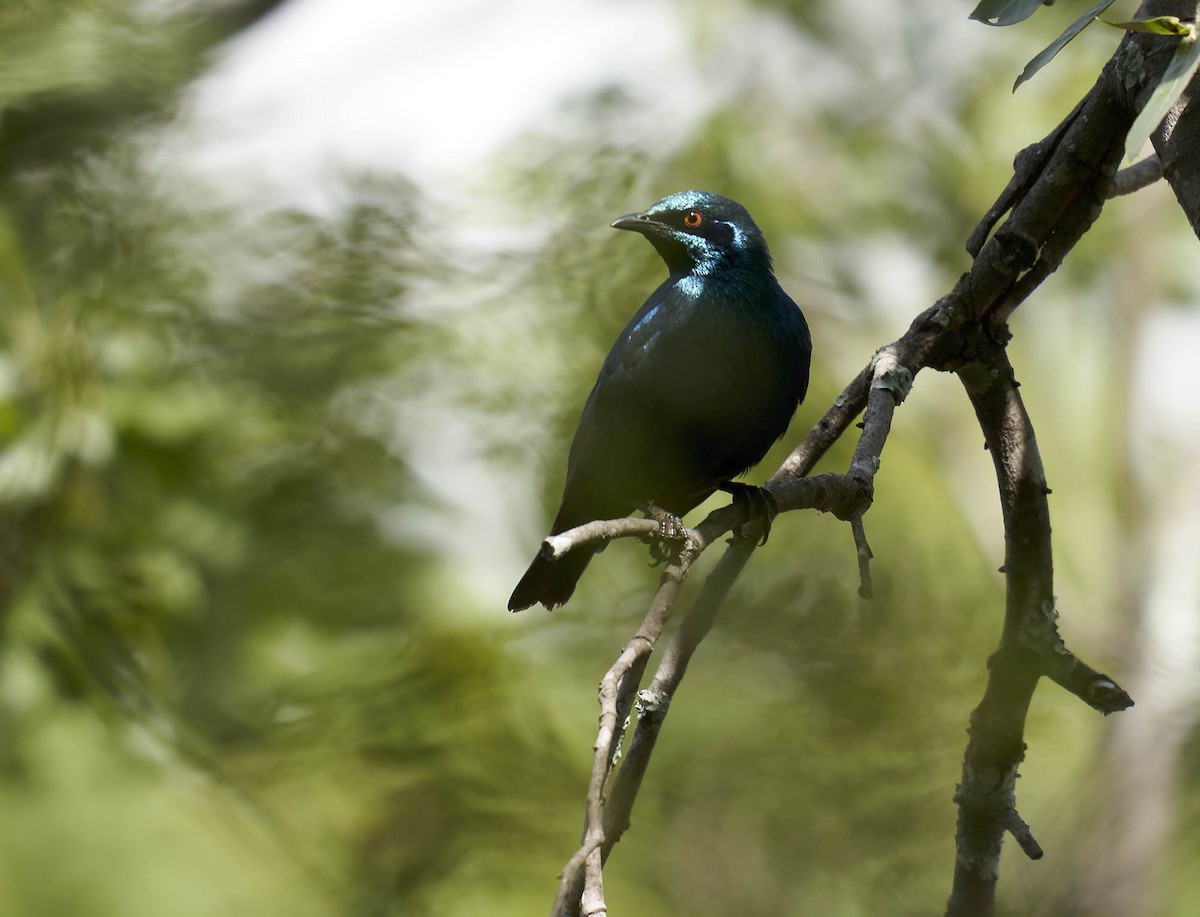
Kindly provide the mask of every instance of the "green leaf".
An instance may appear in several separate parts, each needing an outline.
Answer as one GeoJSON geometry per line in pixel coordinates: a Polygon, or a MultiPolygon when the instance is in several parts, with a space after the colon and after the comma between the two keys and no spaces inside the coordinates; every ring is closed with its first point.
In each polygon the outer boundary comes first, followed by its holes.
{"type": "Polygon", "coordinates": [[[1190,23],[1185,23],[1173,15],[1146,19],[1117,22],[1102,21],[1107,25],[1128,31],[1186,37],[1194,32],[1194,25],[1190,23]]]}
{"type": "Polygon", "coordinates": [[[981,0],[971,14],[969,18],[977,20],[993,26],[1005,26],[1012,25],[1030,17],[1037,9],[1043,5],[1043,0],[981,0]]]}
{"type": "Polygon", "coordinates": [[[1195,28],[1189,27],[1189,34],[1181,40],[1173,58],[1157,87],[1131,127],[1126,139],[1125,155],[1126,161],[1132,160],[1155,129],[1178,100],[1200,66],[1200,43],[1196,39],[1195,28]]]}
{"type": "Polygon", "coordinates": [[[1093,22],[1115,0],[1100,0],[1076,20],[1048,47],[1031,59],[1015,82],[1013,88],[1013,92],[1025,81],[1029,79],[1046,64],[1055,57],[1060,50],[1085,28],[1093,22]]]}

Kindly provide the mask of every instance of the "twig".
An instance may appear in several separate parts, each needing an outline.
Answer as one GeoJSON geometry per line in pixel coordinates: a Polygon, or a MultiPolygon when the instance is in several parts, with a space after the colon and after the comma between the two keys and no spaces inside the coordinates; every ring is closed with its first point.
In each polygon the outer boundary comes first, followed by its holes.
{"type": "Polygon", "coordinates": [[[1004,826],[1006,831],[1012,835],[1028,858],[1032,860],[1041,859],[1044,853],[1041,847],[1033,836],[1030,828],[1013,808],[1009,813],[1004,826]]]}
{"type": "Polygon", "coordinates": [[[873,555],[866,538],[863,517],[873,499],[874,491],[874,479],[881,465],[883,448],[890,433],[892,417],[895,407],[906,398],[913,381],[913,371],[899,361],[893,351],[885,348],[876,354],[872,375],[872,380],[862,427],[863,431],[850,464],[848,477],[861,483],[865,497],[848,518],[856,546],[860,580],[859,594],[864,599],[873,597],[873,589],[869,565],[873,555]]]}
{"type": "Polygon", "coordinates": [[[867,541],[862,520],[863,513],[856,513],[849,519],[856,547],[860,579],[859,594],[861,598],[868,599],[873,598],[873,586],[870,571],[870,561],[874,556],[867,541]]]}
{"type": "Polygon", "coordinates": [[[1111,198],[1131,194],[1159,181],[1163,178],[1164,174],[1162,163],[1156,154],[1152,154],[1138,162],[1116,173],[1107,195],[1111,198]]]}
{"type": "Polygon", "coordinates": [[[573,549],[582,545],[605,542],[624,537],[639,537],[654,536],[660,532],[660,524],[653,519],[638,517],[626,517],[619,519],[593,521],[561,533],[548,536],[543,540],[539,553],[550,559],[558,559],[573,549]]]}

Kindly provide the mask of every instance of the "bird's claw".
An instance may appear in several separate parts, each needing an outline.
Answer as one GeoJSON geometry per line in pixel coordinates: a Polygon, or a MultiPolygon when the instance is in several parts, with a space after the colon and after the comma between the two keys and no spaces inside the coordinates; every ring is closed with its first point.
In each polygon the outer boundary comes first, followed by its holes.
{"type": "Polygon", "coordinates": [[[731,494],[734,506],[738,509],[742,520],[736,527],[735,534],[741,538],[751,537],[760,530],[762,534],[757,546],[766,545],[770,534],[773,521],[779,510],[777,500],[770,491],[761,486],[732,482],[727,482],[719,488],[731,494]]]}
{"type": "Polygon", "coordinates": [[[649,536],[645,539],[649,542],[653,568],[671,560],[679,554],[681,543],[686,544],[688,531],[681,518],[657,506],[651,504],[644,508],[647,517],[658,523],[659,531],[656,536],[649,536]]]}

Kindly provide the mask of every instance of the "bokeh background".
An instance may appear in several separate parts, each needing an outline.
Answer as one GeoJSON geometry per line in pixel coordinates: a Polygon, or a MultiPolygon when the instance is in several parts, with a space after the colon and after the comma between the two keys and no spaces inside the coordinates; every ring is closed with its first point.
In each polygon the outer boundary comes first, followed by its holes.
{"type": "MultiPolygon", "coordinates": [[[[577,842],[596,719],[595,685],[641,617],[657,578],[638,545],[616,544],[595,563],[567,608],[510,615],[503,607],[555,508],[573,424],[608,344],[663,273],[650,247],[607,223],[677,189],[710,188],[745,202],[771,240],[781,281],[807,312],[815,340],[814,385],[789,434],[750,480],[764,479],[877,347],[892,340],[967,267],[964,239],[1009,177],[1014,152],[1048,132],[1087,89],[1121,34],[1096,25],[1014,96],[1009,88],[1024,64],[1083,9],[1065,1],[1005,31],[969,21],[970,1],[580,0],[258,0],[11,0],[0,14],[0,914],[51,917],[527,915],[549,910],[557,873],[577,842]]],[[[925,373],[897,417],[868,521],[878,596],[863,603],[847,527],[815,513],[782,518],[689,671],[605,886],[615,916],[936,914],[949,891],[960,755],[1000,629],[1002,536],[990,462],[957,382],[925,373]]],[[[1002,914],[1200,915],[1196,718],[1200,549],[1197,242],[1164,185],[1110,203],[1100,223],[1014,320],[1013,359],[1036,425],[1051,486],[1062,632],[1074,650],[1129,688],[1138,706],[1106,722],[1049,683],[1034,698],[1019,803],[1048,854],[1036,864],[1007,848],[1000,888],[1002,914]]],[[[845,442],[820,467],[843,471],[854,443],[845,442]]]]}

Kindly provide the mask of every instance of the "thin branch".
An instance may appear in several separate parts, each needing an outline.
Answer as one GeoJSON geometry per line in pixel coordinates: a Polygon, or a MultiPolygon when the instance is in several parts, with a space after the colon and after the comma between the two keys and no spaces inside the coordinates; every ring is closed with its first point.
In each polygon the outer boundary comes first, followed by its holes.
{"type": "MultiPolygon", "coordinates": [[[[765,485],[777,499],[783,499],[779,487],[807,476],[832,445],[852,426],[856,418],[866,410],[870,394],[875,385],[901,391],[900,400],[906,395],[918,371],[930,363],[950,324],[954,309],[941,301],[916,318],[904,336],[880,350],[835,399],[833,403],[765,485]]],[[[879,444],[870,446],[876,455],[880,454],[887,435],[886,431],[875,437],[879,444]]]]}
{"type": "Polygon", "coordinates": [[[1028,858],[1032,860],[1037,860],[1043,858],[1044,852],[1034,837],[1029,827],[1013,808],[1006,820],[1004,827],[1007,832],[1012,835],[1028,858]]]}
{"type": "Polygon", "coordinates": [[[983,260],[1009,279],[1009,288],[999,299],[976,313],[981,317],[987,316],[995,327],[1006,322],[1012,313],[1061,262],[1099,215],[1123,153],[1123,140],[1137,113],[1122,103],[1114,85],[1116,65],[1110,61],[1092,90],[1042,145],[1035,145],[1034,152],[1017,158],[1017,170],[1029,173],[1019,177],[1026,192],[1013,202],[1009,219],[980,251],[976,262],[983,260]]]}
{"type": "Polygon", "coordinates": [[[886,349],[876,354],[867,406],[862,424],[863,433],[860,437],[850,464],[848,476],[861,483],[865,496],[862,504],[848,517],[855,543],[860,577],[859,595],[865,599],[874,595],[869,565],[873,554],[867,541],[863,518],[873,499],[875,476],[881,466],[883,449],[891,429],[891,420],[896,406],[904,400],[911,388],[914,372],[899,361],[894,352],[886,349]]]}
{"type": "Polygon", "coordinates": [[[774,486],[788,480],[802,478],[811,472],[816,463],[853,423],[865,408],[872,374],[872,367],[869,363],[843,390],[770,480],[766,483],[778,499],[779,494],[774,492],[774,486]]]}
{"type": "Polygon", "coordinates": [[[1023,149],[1014,157],[1013,176],[967,240],[966,249],[973,258],[978,258],[991,234],[1001,219],[1019,203],[1028,196],[1037,180],[1045,171],[1050,160],[1058,151],[1061,140],[1068,127],[1075,121],[1086,102],[1086,98],[1079,102],[1061,123],[1042,140],[1023,149]]]}
{"type": "Polygon", "coordinates": [[[1061,687],[1104,715],[1119,712],[1133,706],[1133,699],[1110,678],[1092,668],[1069,652],[1056,652],[1045,659],[1045,675],[1061,687]]]}
{"type": "Polygon", "coordinates": [[[856,513],[850,520],[851,528],[855,543],[858,562],[860,579],[859,594],[861,598],[868,599],[873,598],[873,586],[870,571],[870,561],[874,556],[867,541],[862,520],[862,513],[856,513]]]}
{"type": "Polygon", "coordinates": [[[610,804],[605,813],[605,841],[602,851],[605,859],[629,825],[631,811],[646,771],[661,727],[675,693],[699,644],[711,629],[726,596],[755,550],[756,542],[747,538],[733,538],[729,547],[705,582],[700,594],[667,647],[650,686],[638,696],[641,710],[626,759],[615,780],[610,804]]]}
{"type": "Polygon", "coordinates": [[[606,917],[607,911],[603,893],[603,880],[602,875],[603,861],[600,849],[594,849],[589,852],[585,866],[585,885],[581,900],[582,917],[606,917]]]}
{"type": "MultiPolygon", "coordinates": [[[[711,629],[729,591],[754,552],[757,543],[751,538],[733,538],[665,652],[649,688],[639,694],[640,713],[626,758],[616,777],[611,798],[605,809],[601,855],[604,860],[628,826],[633,805],[639,791],[661,728],[675,693],[698,646],[711,629]]],[[[800,508],[800,503],[817,504],[846,511],[848,501],[854,506],[843,518],[848,518],[865,548],[861,518],[870,504],[874,477],[880,466],[880,456],[890,430],[891,419],[895,406],[908,394],[914,374],[900,362],[892,349],[886,347],[877,354],[869,368],[871,381],[862,433],[847,475],[829,475],[768,486],[779,503],[780,511],[800,508]]],[[[814,427],[814,435],[820,436],[825,427],[814,427]]],[[[712,516],[698,528],[704,530],[712,516]]]]}
{"type": "MultiPolygon", "coordinates": [[[[667,566],[643,623],[602,679],[597,693],[601,711],[598,733],[594,746],[593,766],[586,799],[587,816],[581,846],[562,869],[558,893],[551,911],[551,916],[570,913],[579,903],[585,889],[579,884],[581,869],[604,842],[604,812],[607,784],[616,763],[632,701],[650,656],[674,609],[675,600],[688,568],[707,543],[703,533],[690,533],[687,545],[676,560],[667,566]]],[[[602,889],[597,885],[599,863],[595,871],[588,869],[591,906],[603,903],[602,889]]]]}
{"type": "MultiPolygon", "coordinates": [[[[733,504],[714,511],[690,533],[686,549],[677,561],[667,568],[643,625],[602,680],[599,693],[601,716],[587,798],[587,815],[582,844],[563,869],[551,917],[589,916],[589,907],[603,909],[602,883],[594,864],[597,849],[602,864],[625,830],[670,702],[697,647],[711,629],[724,600],[757,546],[755,539],[734,537],[668,646],[650,687],[638,694],[639,715],[630,746],[607,799],[604,790],[617,762],[625,716],[621,709],[638,685],[648,658],[672,611],[679,587],[692,563],[709,545],[739,524],[739,512],[733,504]]],[[[915,373],[901,362],[896,353],[928,354],[927,348],[899,342],[878,352],[861,375],[867,406],[859,442],[847,474],[826,474],[811,478],[795,476],[824,449],[798,449],[767,484],[780,512],[815,508],[851,521],[861,558],[866,545],[861,518],[872,502],[873,484],[896,405],[908,394],[915,373]]],[[[658,525],[647,520],[615,520],[590,523],[545,540],[546,549],[562,552],[605,537],[656,532],[658,525]]],[[[849,399],[839,399],[808,437],[820,441],[834,428],[847,429],[853,419],[844,406],[849,399]]],[[[909,333],[918,341],[925,332],[914,329],[909,333]]],[[[869,592],[869,572],[864,581],[869,592]]]]}
{"type": "MultiPolygon", "coordinates": [[[[593,907],[603,905],[603,896],[594,874],[585,869],[595,851],[603,849],[601,863],[627,824],[640,776],[630,791],[630,779],[639,768],[643,774],[653,744],[639,743],[637,753],[632,749],[619,773],[631,775],[622,786],[623,797],[616,803],[609,802],[606,788],[618,762],[625,728],[647,661],[672,614],[679,589],[690,566],[705,548],[738,525],[738,513],[732,504],[714,511],[694,530],[690,530],[685,551],[665,569],[644,622],[603,677],[599,687],[600,721],[586,801],[587,816],[581,845],[564,866],[551,916],[585,913],[583,899],[589,886],[592,890],[588,899],[593,907]],[[620,826],[615,835],[611,832],[614,819],[620,826]]],[[[859,486],[844,475],[826,475],[794,481],[780,487],[780,510],[815,508],[837,513],[861,495],[859,486]]],[[[657,533],[657,523],[639,518],[590,523],[553,537],[563,552],[592,541],[597,532],[607,532],[614,536],[657,533]]],[[[652,700],[642,697],[639,727],[656,713],[652,700]]],[[[751,539],[732,539],[749,554],[755,546],[751,539]]],[[[725,568],[729,586],[737,574],[726,561],[725,568]]]]}
{"type": "Polygon", "coordinates": [[[541,555],[549,559],[559,559],[570,551],[580,546],[601,543],[624,537],[651,537],[660,533],[660,525],[656,520],[640,517],[625,517],[618,519],[592,521],[558,534],[547,536],[543,541],[540,551],[541,555]]]}
{"type": "Polygon", "coordinates": [[[1157,155],[1152,154],[1136,163],[1117,172],[1107,194],[1111,198],[1131,194],[1151,185],[1162,179],[1164,174],[1162,163],[1157,155]]]}
{"type": "MultiPolygon", "coordinates": [[[[551,917],[589,917],[586,900],[590,880],[578,867],[598,852],[601,864],[606,860],[613,846],[628,827],[631,811],[671,697],[696,646],[710,627],[722,600],[755,547],[754,539],[733,538],[731,542],[742,558],[740,566],[726,553],[706,582],[700,596],[669,645],[650,688],[638,694],[639,715],[629,750],[615,780],[611,795],[602,807],[594,807],[592,792],[597,783],[597,767],[589,787],[588,814],[584,844],[563,870],[559,892],[551,912],[551,917]],[[664,671],[668,659],[672,660],[671,667],[664,671]]],[[[662,597],[668,578],[664,573],[664,581],[655,597],[655,605],[673,605],[673,592],[669,603],[662,597]]],[[[615,755],[607,755],[604,763],[605,779],[611,771],[615,755]]],[[[608,709],[602,696],[602,724],[608,714],[608,709]]],[[[646,657],[642,657],[641,667],[644,671],[646,657]]],[[[597,749],[604,745],[598,738],[597,749]]],[[[591,907],[597,903],[594,895],[591,907]]]]}

